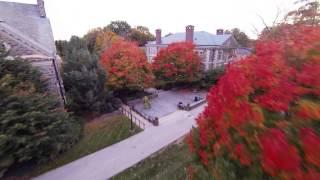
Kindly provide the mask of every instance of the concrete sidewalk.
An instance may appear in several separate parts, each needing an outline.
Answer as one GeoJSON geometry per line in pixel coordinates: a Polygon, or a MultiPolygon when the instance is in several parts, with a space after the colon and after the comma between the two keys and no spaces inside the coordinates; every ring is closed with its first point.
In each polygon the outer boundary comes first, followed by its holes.
{"type": "Polygon", "coordinates": [[[153,126],[148,127],[142,132],[125,140],[77,160],[59,168],[55,169],[35,178],[37,180],[106,180],[141,161],[161,149],[180,138],[189,132],[193,125],[195,127],[195,117],[204,110],[205,105],[203,105],[189,112],[183,111],[177,111],[160,119],[160,126],[157,127],[153,126]]]}

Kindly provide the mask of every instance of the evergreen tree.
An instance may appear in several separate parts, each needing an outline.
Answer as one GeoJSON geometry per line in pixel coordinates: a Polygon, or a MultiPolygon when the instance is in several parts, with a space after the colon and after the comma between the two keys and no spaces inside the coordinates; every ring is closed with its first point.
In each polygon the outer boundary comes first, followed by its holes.
{"type": "Polygon", "coordinates": [[[103,69],[101,69],[98,63],[98,59],[97,55],[90,53],[84,40],[77,37],[72,37],[70,41],[68,42],[64,51],[65,57],[62,65],[63,77],[64,84],[67,96],[67,104],[68,108],[69,108],[77,113],[96,112],[110,111],[112,107],[106,101],[108,94],[107,90],[105,89],[106,75],[103,69]]]}
{"type": "Polygon", "coordinates": [[[41,73],[33,68],[26,62],[19,60],[6,60],[0,57],[0,179],[9,167],[14,164],[29,161],[44,161],[53,158],[60,153],[65,151],[71,147],[78,139],[80,135],[81,129],[80,123],[60,108],[58,100],[44,93],[46,89],[46,84],[40,80],[41,73]]]}
{"type": "Polygon", "coordinates": [[[57,40],[59,41],[55,41],[56,48],[58,53],[61,58],[64,58],[65,56],[64,52],[65,53],[64,49],[65,49],[68,42],[65,40],[57,40]]]}

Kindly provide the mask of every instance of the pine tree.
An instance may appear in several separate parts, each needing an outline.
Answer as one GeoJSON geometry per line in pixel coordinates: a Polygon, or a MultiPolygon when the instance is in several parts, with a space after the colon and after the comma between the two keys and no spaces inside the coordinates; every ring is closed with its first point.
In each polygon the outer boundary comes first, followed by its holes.
{"type": "Polygon", "coordinates": [[[27,62],[19,60],[6,60],[0,57],[0,178],[6,171],[10,167],[14,164],[30,161],[43,161],[48,160],[65,151],[71,147],[79,138],[81,130],[80,123],[61,108],[57,99],[45,93],[46,85],[40,78],[40,72],[32,67],[27,62]]]}
{"type": "Polygon", "coordinates": [[[110,111],[112,107],[110,104],[106,103],[106,99],[110,93],[105,89],[106,74],[99,64],[97,55],[90,53],[87,47],[86,43],[83,39],[76,37],[72,37],[70,41],[68,42],[64,51],[64,55],[65,55],[62,67],[63,75],[62,75],[65,87],[67,98],[68,108],[69,108],[77,113],[96,112],[110,111]]]}

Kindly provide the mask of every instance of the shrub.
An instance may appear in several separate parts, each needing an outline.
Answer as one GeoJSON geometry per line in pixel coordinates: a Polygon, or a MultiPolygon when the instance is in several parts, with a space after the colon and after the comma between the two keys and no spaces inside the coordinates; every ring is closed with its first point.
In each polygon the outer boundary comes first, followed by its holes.
{"type": "Polygon", "coordinates": [[[260,41],[256,48],[256,54],[228,67],[225,74],[219,81],[217,86],[211,89],[208,98],[208,106],[197,120],[198,130],[194,130],[189,136],[190,149],[214,177],[218,179],[267,179],[271,178],[282,179],[320,179],[320,77],[320,27],[315,27],[296,26],[289,29],[283,29],[281,39],[260,41]]]}
{"type": "Polygon", "coordinates": [[[204,73],[204,77],[202,78],[200,82],[200,86],[204,88],[209,88],[216,84],[217,84],[218,81],[223,74],[224,74],[225,70],[224,68],[220,67],[221,68],[217,68],[210,70],[209,70],[204,73]]]}
{"type": "Polygon", "coordinates": [[[59,108],[59,101],[54,98],[44,94],[45,90],[45,85],[40,78],[40,73],[25,62],[20,60],[6,60],[0,59],[0,178],[6,170],[14,164],[29,161],[44,161],[53,158],[60,153],[65,151],[71,147],[78,139],[80,135],[81,129],[80,122],[59,108]]]}
{"type": "Polygon", "coordinates": [[[155,58],[152,65],[155,76],[158,81],[163,81],[167,83],[191,83],[199,80],[201,76],[201,65],[200,58],[194,51],[195,46],[191,43],[185,42],[181,42],[179,43],[175,43],[171,44],[166,48],[161,50],[155,58]]]}

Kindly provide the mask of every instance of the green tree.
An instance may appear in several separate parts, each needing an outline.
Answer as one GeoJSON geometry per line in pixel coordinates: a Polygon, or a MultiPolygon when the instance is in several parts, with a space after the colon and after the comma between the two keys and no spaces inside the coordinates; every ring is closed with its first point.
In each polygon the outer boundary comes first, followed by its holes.
{"type": "Polygon", "coordinates": [[[100,68],[97,55],[89,53],[86,42],[82,39],[74,36],[69,41],[65,50],[65,57],[62,65],[62,69],[63,73],[62,75],[67,96],[67,107],[76,112],[76,113],[97,112],[111,111],[111,108],[110,104],[106,104],[106,98],[109,93],[105,88],[106,74],[102,68],[100,68]]]}
{"type": "Polygon", "coordinates": [[[204,75],[204,76],[201,82],[202,83],[201,86],[203,86],[205,88],[209,88],[216,84],[217,84],[217,83],[221,76],[225,73],[225,69],[223,68],[216,68],[205,72],[204,75]]]}
{"type": "Polygon", "coordinates": [[[129,39],[138,43],[139,46],[144,46],[147,42],[148,41],[156,40],[155,39],[154,35],[152,35],[147,27],[142,26],[138,26],[135,28],[133,28],[129,36],[129,39]]]}
{"type": "Polygon", "coordinates": [[[57,52],[61,58],[64,58],[65,56],[64,52],[65,53],[64,49],[66,48],[68,41],[64,40],[57,40],[59,41],[55,41],[55,45],[56,45],[57,52]]]}
{"type": "Polygon", "coordinates": [[[112,22],[103,29],[106,30],[110,30],[120,36],[123,36],[121,37],[127,38],[129,34],[131,31],[131,26],[125,21],[121,21],[117,20],[119,21],[110,21],[112,22]]]}
{"type": "Polygon", "coordinates": [[[17,60],[6,60],[0,57],[0,178],[6,171],[10,167],[15,164],[30,161],[43,161],[51,159],[70,148],[79,138],[81,131],[80,122],[72,117],[61,108],[57,99],[46,93],[46,84],[40,79],[41,73],[25,61],[17,60]]]}
{"type": "Polygon", "coordinates": [[[235,28],[231,30],[231,33],[237,41],[242,47],[248,47],[250,44],[250,40],[248,36],[238,28],[235,28]]]}

